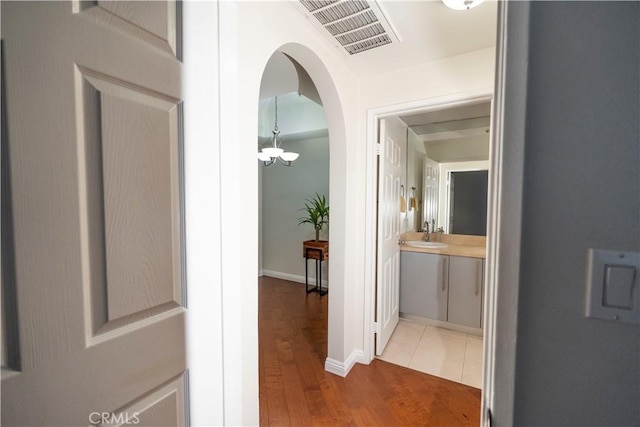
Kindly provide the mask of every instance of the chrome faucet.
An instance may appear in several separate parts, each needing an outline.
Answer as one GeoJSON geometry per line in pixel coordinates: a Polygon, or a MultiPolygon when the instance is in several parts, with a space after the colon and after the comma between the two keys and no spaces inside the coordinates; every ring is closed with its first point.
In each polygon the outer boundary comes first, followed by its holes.
{"type": "Polygon", "coordinates": [[[424,241],[429,242],[430,240],[429,226],[429,222],[425,220],[423,228],[424,233],[423,238],[424,241]]]}

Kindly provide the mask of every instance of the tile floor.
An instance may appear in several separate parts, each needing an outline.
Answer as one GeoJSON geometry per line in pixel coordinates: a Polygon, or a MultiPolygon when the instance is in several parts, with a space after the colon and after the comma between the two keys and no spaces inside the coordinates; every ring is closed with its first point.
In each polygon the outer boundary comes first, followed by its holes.
{"type": "Polygon", "coordinates": [[[401,318],[387,346],[380,359],[416,370],[477,388],[481,388],[482,378],[482,337],[465,333],[432,326],[424,326],[401,318]]]}

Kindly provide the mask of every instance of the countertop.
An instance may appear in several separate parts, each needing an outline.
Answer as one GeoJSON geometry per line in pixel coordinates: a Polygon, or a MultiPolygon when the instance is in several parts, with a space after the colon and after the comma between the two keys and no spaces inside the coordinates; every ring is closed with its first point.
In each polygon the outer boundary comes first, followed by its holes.
{"type": "MultiPolygon", "coordinates": [[[[486,237],[480,236],[448,235],[449,234],[438,235],[432,232],[431,237],[431,241],[440,241],[448,245],[443,248],[424,248],[405,245],[400,246],[401,251],[415,252],[435,254],[480,258],[486,258],[486,237]]],[[[413,232],[409,232],[404,234],[402,238],[406,241],[413,240],[422,240],[424,233],[413,232]]]]}

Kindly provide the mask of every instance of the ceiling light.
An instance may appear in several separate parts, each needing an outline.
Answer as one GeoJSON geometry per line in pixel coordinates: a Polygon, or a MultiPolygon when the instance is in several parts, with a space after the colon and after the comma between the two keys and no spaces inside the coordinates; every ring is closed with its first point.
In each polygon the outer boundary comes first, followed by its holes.
{"type": "Polygon", "coordinates": [[[263,166],[270,166],[278,161],[287,166],[291,166],[293,161],[299,157],[299,153],[289,152],[285,152],[284,149],[280,148],[281,143],[280,132],[277,123],[278,118],[277,101],[277,95],[275,98],[275,125],[272,133],[271,142],[271,146],[265,147],[259,152],[257,154],[258,159],[263,162],[263,166]]]}
{"type": "Polygon", "coordinates": [[[475,7],[484,2],[484,0],[442,0],[443,3],[448,7],[455,10],[467,10],[475,7]]]}

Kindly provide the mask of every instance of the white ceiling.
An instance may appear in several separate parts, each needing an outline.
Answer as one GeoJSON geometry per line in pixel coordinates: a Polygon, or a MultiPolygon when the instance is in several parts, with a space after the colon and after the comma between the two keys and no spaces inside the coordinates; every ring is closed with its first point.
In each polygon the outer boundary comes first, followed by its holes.
{"type": "Polygon", "coordinates": [[[473,9],[460,11],[449,9],[439,0],[415,0],[411,1],[393,0],[380,0],[376,3],[401,41],[395,42],[350,56],[325,29],[315,28],[343,55],[348,66],[358,75],[366,76],[414,66],[427,62],[458,55],[494,46],[496,38],[497,4],[496,0],[488,0],[473,9]]]}

